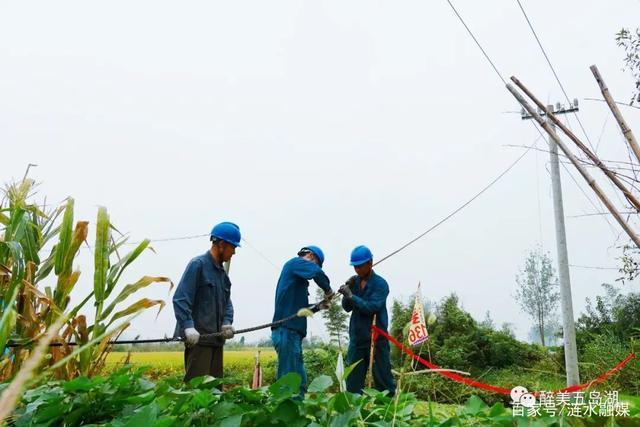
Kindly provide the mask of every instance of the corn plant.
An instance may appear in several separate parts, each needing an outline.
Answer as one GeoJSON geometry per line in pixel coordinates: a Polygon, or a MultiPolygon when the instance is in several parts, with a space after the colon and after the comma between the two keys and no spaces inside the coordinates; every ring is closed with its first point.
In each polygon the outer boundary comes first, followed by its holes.
{"type": "Polygon", "coordinates": [[[82,278],[80,271],[74,266],[79,250],[89,234],[89,221],[78,221],[74,226],[74,200],[69,198],[60,206],[46,210],[32,202],[35,185],[33,181],[25,177],[20,183],[9,185],[4,191],[4,197],[0,205],[0,335],[0,349],[4,349],[8,339],[21,346],[11,348],[9,355],[0,362],[0,378],[5,378],[16,374],[28,356],[36,340],[63,314],[69,320],[53,340],[59,346],[49,348],[49,365],[56,366],[55,375],[60,378],[70,378],[80,375],[94,375],[100,371],[111,348],[109,340],[121,334],[129,325],[128,318],[156,305],[161,310],[165,305],[165,301],[143,298],[123,308],[126,299],[149,285],[156,283],[172,283],[167,277],[145,276],[130,285],[118,286],[124,272],[149,246],[149,240],[145,240],[121,257],[119,252],[127,240],[125,236],[114,240],[111,231],[115,230],[104,207],[98,209],[95,231],[93,281],[92,286],[82,278]],[[94,324],[87,324],[87,303],[94,300],[94,324]],[[89,294],[74,306],[69,305],[74,291],[89,294]],[[78,343],[82,351],[73,351],[71,342],[78,343]]]}

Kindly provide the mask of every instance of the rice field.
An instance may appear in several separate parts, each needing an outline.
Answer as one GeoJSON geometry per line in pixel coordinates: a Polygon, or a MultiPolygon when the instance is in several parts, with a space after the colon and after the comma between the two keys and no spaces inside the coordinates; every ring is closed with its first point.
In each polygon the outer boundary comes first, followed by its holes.
{"type": "MultiPolygon", "coordinates": [[[[165,352],[131,352],[129,363],[137,365],[148,365],[155,369],[172,370],[182,370],[184,365],[184,356],[183,352],[177,351],[169,351],[165,352]]],[[[241,369],[245,368],[252,369],[255,362],[256,349],[247,349],[245,350],[224,350],[224,368],[241,369]]],[[[107,368],[112,368],[126,360],[128,353],[122,352],[111,352],[107,358],[107,368]]],[[[260,349],[260,358],[261,364],[265,364],[276,359],[276,352],[272,349],[260,349]]]]}

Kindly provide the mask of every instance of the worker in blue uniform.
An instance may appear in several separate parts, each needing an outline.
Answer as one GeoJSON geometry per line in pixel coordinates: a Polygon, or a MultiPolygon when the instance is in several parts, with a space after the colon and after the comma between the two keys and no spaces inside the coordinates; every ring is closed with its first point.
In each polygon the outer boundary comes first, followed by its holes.
{"type": "Polygon", "coordinates": [[[185,343],[184,361],[185,365],[184,382],[201,375],[209,375],[219,378],[223,377],[223,348],[226,339],[232,339],[235,332],[233,325],[234,310],[230,295],[231,291],[231,282],[222,264],[230,261],[240,243],[241,236],[239,227],[235,223],[223,222],[214,226],[210,234],[211,246],[207,252],[192,259],[187,266],[180,281],[173,298],[173,305],[177,323],[174,336],[183,338],[185,343]],[[200,334],[221,333],[223,336],[200,340],[200,334]]]}
{"type": "MultiPolygon", "coordinates": [[[[324,254],[319,247],[311,245],[303,248],[296,254],[299,255],[286,262],[281,272],[276,288],[274,322],[296,314],[301,308],[309,308],[309,280],[313,280],[325,293],[325,299],[329,300],[333,294],[329,279],[322,269],[324,254]]],[[[305,316],[300,316],[272,328],[272,341],[277,353],[278,358],[277,379],[292,371],[299,374],[301,378],[301,396],[306,391],[307,379],[303,361],[302,348],[302,341],[307,333],[307,320],[305,316]]]]}
{"type": "MultiPolygon", "coordinates": [[[[347,312],[351,312],[349,328],[349,346],[347,360],[349,365],[360,361],[346,380],[347,390],[354,393],[361,393],[363,389],[370,359],[371,333],[371,327],[374,315],[376,315],[376,326],[386,332],[388,327],[388,317],[386,305],[386,300],[389,293],[389,288],[387,282],[373,271],[373,253],[365,246],[358,246],[351,251],[350,264],[354,267],[356,275],[352,277],[337,291],[343,295],[342,306],[347,312]]],[[[375,345],[374,361],[372,371],[375,388],[381,391],[388,390],[391,395],[395,394],[396,387],[391,370],[389,341],[378,335],[375,345]]]]}

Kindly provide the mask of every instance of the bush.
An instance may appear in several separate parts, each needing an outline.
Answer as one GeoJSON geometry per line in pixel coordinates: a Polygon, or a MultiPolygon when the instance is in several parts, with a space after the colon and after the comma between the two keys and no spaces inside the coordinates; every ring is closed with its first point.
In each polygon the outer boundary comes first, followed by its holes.
{"type": "MultiPolygon", "coordinates": [[[[595,379],[616,365],[626,357],[632,351],[631,347],[612,334],[605,333],[594,338],[584,347],[580,358],[580,374],[583,381],[595,379]]],[[[606,381],[599,386],[599,388],[612,391],[615,390],[629,394],[637,395],[640,394],[640,362],[637,357],[629,362],[625,367],[613,375],[606,381]]]]}
{"type": "Polygon", "coordinates": [[[583,349],[590,341],[604,334],[610,334],[624,342],[640,336],[640,293],[631,292],[623,295],[619,290],[608,284],[602,284],[606,294],[596,296],[593,302],[587,297],[585,313],[581,314],[576,324],[578,349],[583,349]]]}
{"type": "MultiPolygon", "coordinates": [[[[516,365],[523,365],[530,366],[551,358],[548,351],[538,345],[520,342],[504,331],[496,331],[485,324],[478,324],[467,312],[460,308],[458,299],[454,294],[443,300],[435,309],[436,319],[435,323],[429,327],[429,342],[416,350],[421,357],[429,358],[429,352],[433,358],[433,362],[443,367],[470,371],[476,373],[481,372],[489,368],[505,368],[516,365]]],[[[392,312],[393,314],[391,333],[401,341],[406,342],[404,331],[406,323],[410,318],[412,310],[412,305],[404,305],[398,301],[394,301],[392,312]]],[[[400,366],[402,357],[397,349],[392,352],[395,364],[400,366]]]]}

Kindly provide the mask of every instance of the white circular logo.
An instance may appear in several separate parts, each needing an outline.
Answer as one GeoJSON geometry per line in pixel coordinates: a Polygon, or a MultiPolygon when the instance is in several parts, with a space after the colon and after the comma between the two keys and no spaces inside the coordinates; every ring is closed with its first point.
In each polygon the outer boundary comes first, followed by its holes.
{"type": "Polygon", "coordinates": [[[528,394],[528,390],[524,387],[520,386],[517,386],[511,389],[510,396],[511,398],[514,403],[520,403],[520,399],[524,394],[528,394]]]}
{"type": "Polygon", "coordinates": [[[523,407],[530,408],[534,407],[536,402],[536,399],[534,395],[529,393],[524,393],[520,398],[520,403],[523,407]]]}

